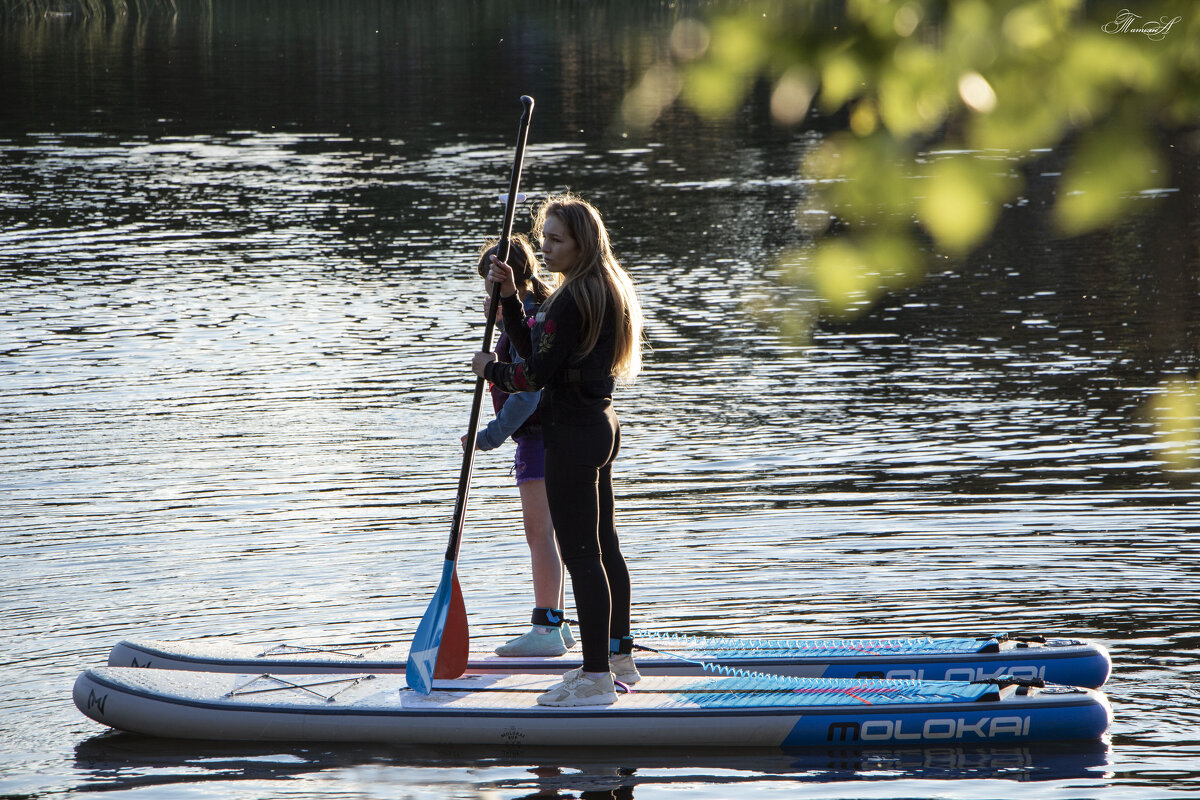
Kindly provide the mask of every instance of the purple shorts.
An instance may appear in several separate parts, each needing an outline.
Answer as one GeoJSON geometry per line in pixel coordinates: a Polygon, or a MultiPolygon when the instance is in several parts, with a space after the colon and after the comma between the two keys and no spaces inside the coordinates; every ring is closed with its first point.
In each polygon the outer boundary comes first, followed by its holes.
{"type": "Polygon", "coordinates": [[[545,450],[542,435],[527,435],[515,440],[516,446],[514,461],[514,470],[517,486],[527,481],[545,480],[545,450]]]}

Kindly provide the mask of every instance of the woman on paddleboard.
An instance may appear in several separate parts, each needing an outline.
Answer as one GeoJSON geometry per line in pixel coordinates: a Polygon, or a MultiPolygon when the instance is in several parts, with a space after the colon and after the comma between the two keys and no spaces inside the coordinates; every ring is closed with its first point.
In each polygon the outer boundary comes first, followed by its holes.
{"type": "Polygon", "coordinates": [[[494,353],[476,353],[471,369],[508,393],[543,390],[539,405],[546,455],[546,492],[560,553],[570,575],[579,621],[584,664],[537,698],[539,704],[557,706],[610,704],[616,701],[614,678],[630,684],[640,679],[631,655],[629,574],[616,534],[611,468],[620,447],[620,431],[612,400],[615,378],[634,379],[641,365],[642,312],[631,280],[615,257],[604,222],[596,208],[573,194],[548,198],[538,210],[533,233],[540,239],[546,268],[563,276],[561,284],[541,307],[531,329],[509,266],[493,257],[487,280],[500,285],[505,333],[525,360],[521,363],[498,361],[494,353]]]}
{"type": "MultiPolygon", "coordinates": [[[[496,417],[476,434],[476,450],[494,450],[510,437],[516,445],[513,471],[521,500],[524,529],[530,551],[535,605],[532,613],[530,630],[495,649],[499,656],[560,656],[576,644],[570,628],[564,620],[564,575],[549,509],[545,485],[545,456],[538,405],[541,391],[508,393],[491,383],[490,388],[496,417]]],[[[526,314],[532,318],[553,290],[553,282],[544,280],[538,273],[537,257],[530,242],[524,235],[511,236],[508,263],[512,269],[518,297],[526,314]]],[[[491,258],[498,255],[500,245],[494,240],[485,245],[477,264],[478,274],[486,280],[491,267],[491,258]]],[[[518,363],[523,360],[502,331],[494,351],[499,360],[518,363]]],[[[489,290],[485,295],[485,302],[491,298],[489,290]]]]}

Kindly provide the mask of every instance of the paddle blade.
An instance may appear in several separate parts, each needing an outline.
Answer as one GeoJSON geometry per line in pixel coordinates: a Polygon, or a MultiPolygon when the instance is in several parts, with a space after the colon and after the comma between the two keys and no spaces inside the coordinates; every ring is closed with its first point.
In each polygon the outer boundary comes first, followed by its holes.
{"type": "Polygon", "coordinates": [[[430,694],[440,644],[443,636],[455,582],[454,561],[447,559],[444,564],[440,582],[417,628],[411,645],[406,668],[406,677],[409,687],[422,694],[430,694]]]}
{"type": "Polygon", "coordinates": [[[461,677],[466,670],[469,652],[469,632],[465,606],[456,570],[452,576],[450,601],[443,634],[438,648],[433,677],[441,679],[455,679],[461,677]]]}

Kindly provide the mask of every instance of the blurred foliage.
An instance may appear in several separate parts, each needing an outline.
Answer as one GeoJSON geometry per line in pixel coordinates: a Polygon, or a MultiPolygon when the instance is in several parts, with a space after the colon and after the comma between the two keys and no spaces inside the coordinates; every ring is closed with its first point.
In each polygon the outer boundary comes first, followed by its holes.
{"type": "Polygon", "coordinates": [[[738,3],[702,19],[682,19],[670,34],[670,58],[650,67],[627,96],[621,119],[628,128],[646,129],[677,99],[706,117],[732,117],[756,85],[769,84],[771,114],[782,125],[799,125],[809,119],[812,106],[823,116],[845,115],[842,129],[824,138],[800,170],[815,186],[800,218],[815,238],[807,252],[787,255],[790,280],[806,281],[818,292],[824,314],[849,315],[869,306],[885,291],[920,279],[927,241],[942,254],[963,255],[988,238],[1002,209],[1023,191],[1022,167],[1071,139],[1074,151],[1061,179],[1053,217],[1062,235],[1081,235],[1120,220],[1138,193],[1167,185],[1160,133],[1200,124],[1200,14],[1191,3],[1153,2],[1154,19],[1122,17],[1123,10],[1073,0],[847,0],[835,3],[769,2],[738,3]]]}
{"type": "Polygon", "coordinates": [[[1174,378],[1167,382],[1153,400],[1150,408],[1162,450],[1161,455],[1168,469],[1186,475],[1200,466],[1200,382],[1181,378],[1174,378]]]}
{"type": "MultiPolygon", "coordinates": [[[[685,19],[674,26],[667,59],[653,65],[626,99],[622,122],[631,129],[646,129],[676,101],[709,118],[733,117],[764,86],[770,94],[770,112],[777,124],[800,127],[823,119],[829,128],[799,169],[813,187],[796,218],[809,243],[781,256],[783,307],[805,292],[811,307],[775,313],[783,332],[803,338],[805,321],[817,316],[847,318],[873,306],[887,292],[919,282],[932,252],[960,258],[989,238],[1004,207],[1020,201],[1028,168],[1054,150],[1068,153],[1049,215],[1061,236],[1077,236],[1117,224],[1139,206],[1139,195],[1172,185],[1165,153],[1174,134],[1200,126],[1200,5],[1169,0],[1146,0],[1143,17],[1134,7],[1069,0],[845,0],[841,2],[758,1],[718,7],[703,19],[685,19]]],[[[1194,381],[1164,386],[1151,407],[1169,467],[1182,470],[1195,465],[1200,393],[1194,381]]]]}

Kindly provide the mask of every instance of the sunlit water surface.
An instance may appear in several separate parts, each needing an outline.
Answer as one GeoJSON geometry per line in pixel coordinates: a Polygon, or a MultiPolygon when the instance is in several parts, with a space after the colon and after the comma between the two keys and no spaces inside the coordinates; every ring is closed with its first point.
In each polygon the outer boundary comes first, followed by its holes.
{"type": "MultiPolygon", "coordinates": [[[[617,469],[620,533],[633,572],[635,625],[661,630],[743,635],[890,636],[1048,632],[1100,639],[1114,654],[1112,739],[1095,745],[778,752],[552,751],[171,743],[108,735],[72,707],[71,682],[121,638],[235,638],[243,642],[406,639],[436,585],[450,523],[473,378],[466,367],[482,333],[474,252],[500,225],[495,196],[506,185],[517,106],[494,133],[452,134],[437,118],[395,137],[260,129],[167,136],[31,131],[0,140],[0,560],[5,637],[0,702],[0,795],[42,797],[85,791],[188,797],[670,797],[1170,797],[1200,790],[1198,502],[1193,474],[1168,475],[1145,407],[1163,374],[1195,368],[1188,353],[1145,366],[1129,343],[1144,335],[1116,297],[1081,308],[1072,281],[1041,273],[1021,247],[942,269],[859,324],[818,327],[808,348],[785,341],[751,315],[742,300],[766,289],[777,250],[793,242],[792,213],[808,188],[793,168],[813,139],[804,135],[735,147],[702,127],[683,145],[533,135],[525,188],[534,197],[572,185],[601,204],[648,312],[647,369],[618,395],[624,447],[617,469]]],[[[526,621],[531,597],[509,446],[478,456],[459,568],[474,637],[514,635],[526,621]]],[[[1055,260],[1086,259],[1059,242],[1055,260]]]]}

